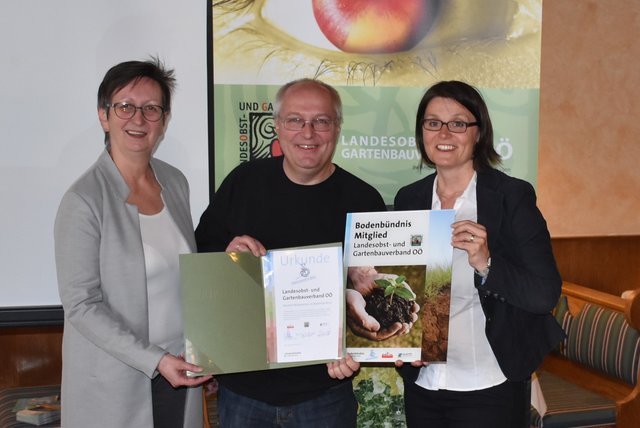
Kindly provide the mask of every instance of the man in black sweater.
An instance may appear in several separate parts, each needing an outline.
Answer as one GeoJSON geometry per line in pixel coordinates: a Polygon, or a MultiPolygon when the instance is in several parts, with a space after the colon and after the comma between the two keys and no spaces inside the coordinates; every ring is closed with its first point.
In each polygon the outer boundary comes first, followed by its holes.
{"type": "MultiPolygon", "coordinates": [[[[347,213],[386,210],[383,199],[373,187],[332,163],[342,121],[342,107],[339,95],[333,87],[316,80],[302,79],[285,84],[277,94],[274,109],[276,130],[284,156],[253,161],[239,165],[223,181],[210,205],[203,214],[196,230],[198,251],[249,251],[258,256],[266,254],[266,248],[275,249],[343,241],[347,213]]],[[[360,365],[349,356],[334,363],[217,376],[219,384],[218,409],[221,428],[305,427],[356,427],[357,404],[350,379],[360,365]]]]}

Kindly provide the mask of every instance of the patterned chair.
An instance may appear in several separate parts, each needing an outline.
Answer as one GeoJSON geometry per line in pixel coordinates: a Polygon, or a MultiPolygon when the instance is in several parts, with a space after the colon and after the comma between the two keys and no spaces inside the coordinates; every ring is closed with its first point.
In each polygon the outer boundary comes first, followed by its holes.
{"type": "Polygon", "coordinates": [[[595,427],[616,426],[620,428],[640,427],[640,388],[638,381],[640,358],[640,289],[629,292],[623,297],[614,296],[564,281],[562,296],[554,313],[568,335],[556,351],[548,356],[537,374],[548,409],[544,415],[532,411],[532,426],[548,428],[565,427],[595,427]]]}

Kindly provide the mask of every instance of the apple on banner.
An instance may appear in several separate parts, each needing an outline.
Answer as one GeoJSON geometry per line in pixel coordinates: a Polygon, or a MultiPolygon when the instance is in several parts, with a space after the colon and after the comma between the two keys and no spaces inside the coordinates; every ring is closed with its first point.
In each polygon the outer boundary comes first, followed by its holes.
{"type": "Polygon", "coordinates": [[[389,53],[407,50],[412,48],[425,37],[430,30],[434,22],[442,0],[312,0],[314,16],[322,32],[332,44],[344,52],[359,53],[389,53]]]}

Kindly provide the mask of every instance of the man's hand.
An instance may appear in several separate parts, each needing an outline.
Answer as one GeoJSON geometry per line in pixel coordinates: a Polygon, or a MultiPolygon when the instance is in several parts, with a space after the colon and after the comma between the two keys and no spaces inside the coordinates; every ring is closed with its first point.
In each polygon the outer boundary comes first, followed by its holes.
{"type": "Polygon", "coordinates": [[[247,235],[243,235],[234,237],[228,245],[225,252],[251,252],[254,256],[258,257],[266,255],[266,250],[262,243],[256,239],[247,235]]]}
{"type": "Polygon", "coordinates": [[[352,376],[360,367],[360,363],[355,361],[348,353],[346,357],[338,361],[327,363],[328,373],[331,378],[344,379],[352,376]]]}

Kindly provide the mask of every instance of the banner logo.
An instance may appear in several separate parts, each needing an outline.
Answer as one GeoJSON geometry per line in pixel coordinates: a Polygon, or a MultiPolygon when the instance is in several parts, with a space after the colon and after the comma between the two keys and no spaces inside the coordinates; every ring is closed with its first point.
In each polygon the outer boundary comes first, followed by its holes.
{"type": "Polygon", "coordinates": [[[246,102],[240,103],[240,116],[238,122],[238,128],[239,136],[238,140],[239,154],[239,162],[245,162],[256,159],[269,157],[280,156],[282,153],[275,129],[270,103],[246,102]]]}

